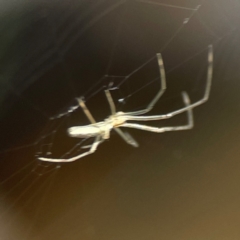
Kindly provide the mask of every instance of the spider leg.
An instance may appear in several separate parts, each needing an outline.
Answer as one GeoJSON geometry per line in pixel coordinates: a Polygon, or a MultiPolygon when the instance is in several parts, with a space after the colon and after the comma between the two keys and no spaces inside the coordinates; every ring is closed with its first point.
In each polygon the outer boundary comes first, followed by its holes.
{"type": "Polygon", "coordinates": [[[101,139],[101,135],[98,135],[95,139],[92,145],[91,146],[90,150],[84,153],[83,153],[71,158],[61,159],[62,158],[58,159],[52,158],[39,157],[38,159],[42,161],[53,162],[72,162],[77,160],[81,158],[91,154],[95,152],[98,146],[102,141],[101,139]]]}
{"type": "MultiPolygon", "coordinates": [[[[139,111],[126,113],[126,115],[139,115],[144,114],[150,111],[154,106],[164,92],[166,88],[166,85],[165,72],[162,59],[160,54],[158,54],[158,61],[160,72],[161,79],[161,83],[162,87],[158,93],[150,103],[147,107],[148,108],[139,111]]],[[[203,98],[190,106],[188,106],[193,108],[198,106],[202,104],[208,100],[210,92],[212,82],[213,64],[213,49],[212,45],[208,45],[208,64],[207,77],[207,81],[205,93],[203,98]]],[[[172,113],[171,117],[175,115],[183,112],[188,110],[188,107],[181,109],[172,113]]],[[[140,118],[142,117],[136,117],[136,119],[130,119],[133,120],[141,120],[145,120],[140,118]]],[[[163,118],[155,119],[156,120],[164,119],[169,117],[165,115],[163,118]]]]}
{"type": "Polygon", "coordinates": [[[129,112],[125,114],[134,115],[139,115],[144,114],[148,112],[153,109],[154,106],[163,94],[165,92],[166,88],[166,76],[162,57],[160,53],[157,53],[158,64],[159,68],[160,76],[161,87],[157,94],[156,95],[148,105],[147,108],[138,111],[130,112],[129,112]]]}
{"type": "Polygon", "coordinates": [[[198,101],[194,103],[184,107],[172,112],[165,114],[161,115],[147,116],[125,116],[127,121],[128,120],[145,121],[147,121],[158,120],[171,118],[172,117],[178,114],[180,114],[184,112],[189,110],[191,107],[191,109],[196,107],[204,103],[208,100],[210,92],[212,82],[213,64],[213,49],[211,45],[209,46],[208,57],[208,62],[207,81],[205,91],[203,98],[198,101]]]}
{"type": "Polygon", "coordinates": [[[125,132],[124,132],[119,128],[114,128],[114,129],[125,142],[133,146],[134,147],[138,147],[139,145],[136,141],[129,133],[125,132]]]}
{"type": "MultiPolygon", "coordinates": [[[[90,145],[85,145],[81,147],[81,149],[85,149],[93,147],[92,146],[92,144],[88,144],[90,145]]],[[[102,139],[99,141],[99,145],[100,144],[106,140],[102,139]]]]}
{"type": "Polygon", "coordinates": [[[92,124],[96,123],[96,122],[92,115],[86,106],[82,98],[77,98],[77,100],[79,104],[86,116],[92,124]]]}
{"type": "MultiPolygon", "coordinates": [[[[123,127],[134,128],[147,131],[155,132],[160,133],[168,131],[177,131],[190,129],[192,128],[194,124],[193,117],[192,109],[193,108],[189,107],[187,111],[188,118],[188,122],[186,125],[182,126],[178,126],[162,127],[161,128],[148,126],[139,124],[126,123],[120,126],[123,127]]],[[[182,93],[184,102],[186,106],[190,106],[190,100],[186,92],[184,92],[182,93]]]]}
{"type": "Polygon", "coordinates": [[[106,91],[105,89],[105,94],[109,104],[111,110],[111,114],[113,115],[116,114],[116,108],[110,92],[108,89],[106,91]]]}

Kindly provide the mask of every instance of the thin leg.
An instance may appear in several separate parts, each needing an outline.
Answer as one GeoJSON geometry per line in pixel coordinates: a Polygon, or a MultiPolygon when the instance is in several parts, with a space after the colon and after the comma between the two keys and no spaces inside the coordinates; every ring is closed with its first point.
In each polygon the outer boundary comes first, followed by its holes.
{"type": "MultiPolygon", "coordinates": [[[[81,149],[87,149],[92,147],[92,144],[87,145],[81,146],[81,149]]],[[[103,141],[104,143],[104,139],[101,139],[99,142],[100,145],[103,141]]]]}
{"type": "MultiPolygon", "coordinates": [[[[126,123],[120,126],[123,127],[134,128],[147,131],[155,132],[160,133],[168,131],[175,131],[191,129],[192,128],[194,124],[193,117],[192,108],[188,108],[187,112],[188,118],[188,124],[183,126],[162,127],[161,128],[148,126],[139,124],[136,124],[126,123]]],[[[188,97],[187,93],[184,92],[183,94],[183,98],[185,105],[191,106],[190,103],[189,97],[188,97]]]]}
{"type": "Polygon", "coordinates": [[[101,137],[100,135],[96,137],[95,140],[92,145],[89,151],[86,152],[78,155],[74,157],[70,158],[63,159],[59,158],[61,159],[48,158],[40,157],[38,159],[42,161],[53,162],[72,162],[77,160],[81,158],[91,154],[95,152],[98,146],[102,141],[101,142],[101,137]]]}
{"type": "Polygon", "coordinates": [[[125,142],[133,146],[134,147],[138,147],[139,145],[133,138],[129,133],[125,132],[124,132],[119,128],[114,128],[114,129],[120,136],[125,142]]]}
{"type": "Polygon", "coordinates": [[[153,109],[154,106],[157,102],[161,96],[162,96],[166,89],[166,79],[164,66],[161,54],[159,53],[157,53],[158,64],[159,68],[160,74],[161,87],[159,91],[149,104],[145,109],[133,112],[129,112],[125,114],[134,115],[139,115],[144,114],[148,112],[153,109]]]}
{"type": "Polygon", "coordinates": [[[116,114],[116,108],[110,92],[109,90],[105,90],[105,94],[109,104],[111,110],[111,114],[114,115],[116,114]]]}
{"type": "MultiPolygon", "coordinates": [[[[203,98],[190,106],[189,107],[193,108],[198,106],[202,104],[208,100],[210,92],[212,82],[213,64],[213,49],[212,45],[209,45],[208,50],[208,63],[207,80],[205,93],[203,98]]],[[[161,65],[162,60],[158,58],[158,60],[160,71],[162,88],[152,101],[148,106],[146,109],[134,112],[130,112],[125,114],[128,115],[139,115],[144,114],[148,112],[153,108],[155,104],[164,92],[166,88],[165,72],[164,69],[163,64],[161,65]]],[[[183,112],[188,110],[188,107],[186,107],[174,112],[165,115],[159,116],[160,118],[154,120],[158,120],[171,117],[175,115],[183,112]]],[[[149,121],[143,118],[145,117],[136,117],[135,119],[130,120],[149,121]]]]}
{"type": "Polygon", "coordinates": [[[87,117],[92,124],[96,123],[96,122],[92,115],[86,106],[83,100],[81,99],[83,98],[77,98],[77,100],[80,106],[87,117]]]}
{"type": "Polygon", "coordinates": [[[191,107],[191,109],[196,107],[204,103],[208,100],[210,92],[212,82],[213,64],[213,49],[211,45],[209,46],[208,57],[208,64],[207,81],[205,91],[203,98],[196,102],[188,106],[186,106],[178,110],[171,112],[167,114],[151,116],[125,116],[127,121],[128,120],[147,121],[158,120],[170,118],[176,115],[184,112],[189,110],[191,107]]]}

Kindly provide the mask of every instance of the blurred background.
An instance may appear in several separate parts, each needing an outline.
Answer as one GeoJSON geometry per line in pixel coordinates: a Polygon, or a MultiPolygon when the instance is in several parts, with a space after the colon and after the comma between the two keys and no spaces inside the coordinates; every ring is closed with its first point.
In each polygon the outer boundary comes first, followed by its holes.
{"type": "MultiPolygon", "coordinates": [[[[0,9],[0,60],[0,121],[1,127],[0,148],[0,238],[4,240],[17,239],[56,239],[60,240],[91,239],[131,239],[196,240],[201,239],[234,240],[240,238],[239,224],[240,220],[240,164],[239,160],[240,150],[240,93],[239,47],[240,37],[239,23],[240,4],[238,0],[214,0],[152,1],[68,0],[34,1],[20,0],[16,1],[2,1],[0,9]],[[150,114],[163,114],[182,107],[181,91],[187,91],[193,103],[203,96],[206,80],[208,47],[211,43],[214,50],[214,74],[210,98],[207,103],[194,109],[195,127],[191,130],[159,134],[132,129],[126,129],[139,142],[139,148],[132,148],[112,132],[111,139],[101,144],[95,153],[72,163],[58,165],[38,162],[37,155],[46,156],[50,150],[53,157],[60,157],[79,143],[79,139],[70,139],[65,132],[69,126],[90,124],[81,110],[59,119],[50,120],[52,116],[57,116],[76,104],[76,97],[84,96],[88,107],[97,121],[101,121],[111,114],[103,91],[110,83],[114,89],[112,93],[118,111],[131,111],[144,108],[151,100],[160,87],[156,53],[162,53],[167,79],[167,90],[150,114]]],[[[185,124],[187,120],[185,113],[165,121],[147,122],[152,126],[175,126],[185,124]]],[[[71,155],[80,154],[75,148],[71,155]]]]}

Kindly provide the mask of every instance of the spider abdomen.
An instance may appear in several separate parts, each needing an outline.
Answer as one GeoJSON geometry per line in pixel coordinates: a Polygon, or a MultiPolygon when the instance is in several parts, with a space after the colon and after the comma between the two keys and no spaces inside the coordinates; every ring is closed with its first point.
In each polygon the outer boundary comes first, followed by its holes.
{"type": "Polygon", "coordinates": [[[94,137],[100,134],[100,128],[96,126],[92,125],[87,125],[85,126],[76,126],[68,128],[68,130],[67,130],[70,137],[85,138],[90,137],[94,137]]]}

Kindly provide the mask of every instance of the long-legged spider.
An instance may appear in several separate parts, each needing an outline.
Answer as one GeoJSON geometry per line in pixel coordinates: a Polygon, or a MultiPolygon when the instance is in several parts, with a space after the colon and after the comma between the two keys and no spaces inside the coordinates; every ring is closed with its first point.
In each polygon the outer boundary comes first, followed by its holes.
{"type": "Polygon", "coordinates": [[[145,114],[153,109],[153,108],[166,89],[166,81],[163,61],[160,53],[157,54],[161,83],[161,88],[146,108],[138,111],[130,112],[116,112],[115,105],[109,90],[105,90],[105,94],[111,110],[111,115],[103,121],[97,123],[86,106],[82,98],[77,99],[80,106],[91,123],[91,124],[84,126],[74,126],[67,129],[68,133],[70,137],[84,138],[95,137],[94,142],[89,146],[90,150],[86,152],[70,158],[60,159],[40,157],[38,159],[43,161],[56,162],[72,162],[95,152],[99,144],[105,140],[110,138],[110,132],[112,129],[116,131],[119,136],[127,143],[134,147],[138,147],[138,143],[127,133],[123,132],[120,128],[122,127],[133,128],[148,131],[160,133],[168,131],[175,131],[191,129],[194,126],[192,109],[202,104],[208,100],[211,88],[213,67],[213,48],[211,44],[208,49],[208,64],[207,79],[205,91],[203,98],[194,103],[191,104],[188,94],[186,92],[182,92],[182,96],[185,107],[179,109],[166,114],[149,116],[138,116],[145,114]],[[167,119],[184,112],[187,112],[188,122],[186,125],[180,126],[159,127],[155,127],[134,123],[129,123],[126,121],[150,121],[167,119]]]}

